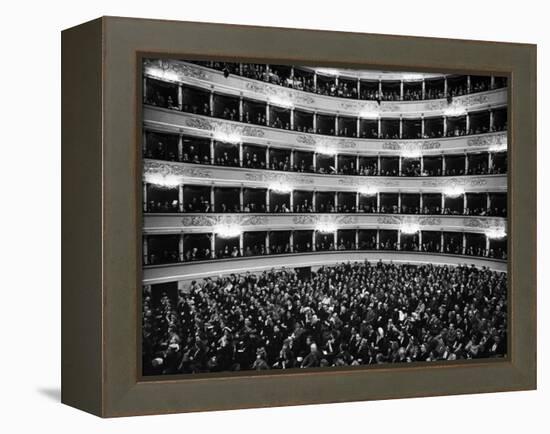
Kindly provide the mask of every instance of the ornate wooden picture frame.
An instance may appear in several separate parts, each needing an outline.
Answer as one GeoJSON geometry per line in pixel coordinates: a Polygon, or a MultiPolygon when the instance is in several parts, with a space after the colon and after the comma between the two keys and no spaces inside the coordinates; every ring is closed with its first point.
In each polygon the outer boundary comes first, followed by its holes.
{"type": "MultiPolygon", "coordinates": [[[[322,403],[535,389],[536,385],[536,49],[535,45],[364,34],[105,17],[65,30],[62,34],[62,402],[102,417],[108,417],[322,403]],[[154,66],[175,59],[207,62],[218,61],[262,64],[309,65],[329,68],[466,74],[505,77],[507,81],[507,144],[507,217],[507,348],[506,357],[437,362],[302,369],[203,373],[188,375],[144,375],[142,337],[143,281],[161,282],[161,277],[144,271],[143,214],[149,209],[142,181],[144,120],[144,62],[154,66]]],[[[379,217],[375,224],[400,225],[409,222],[397,217],[379,217]]],[[[217,265],[207,264],[193,268],[197,276],[205,275],[205,267],[215,273],[217,265]]],[[[288,219],[287,225],[309,225],[311,218],[288,219]]],[[[169,217],[162,222],[175,227],[180,224],[169,217]]],[[[164,123],[170,114],[167,110],[157,122],[164,123]]],[[[203,219],[197,226],[210,226],[212,221],[203,219]]],[[[250,178],[251,182],[263,183],[265,179],[250,178]]]]}

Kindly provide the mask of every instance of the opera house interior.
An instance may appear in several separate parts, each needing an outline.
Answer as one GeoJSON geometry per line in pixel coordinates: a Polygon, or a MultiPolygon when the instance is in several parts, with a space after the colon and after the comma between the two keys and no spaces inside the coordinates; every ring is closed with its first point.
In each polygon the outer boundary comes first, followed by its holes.
{"type": "Polygon", "coordinates": [[[380,363],[439,361],[505,356],[507,338],[507,78],[499,76],[365,70],[288,65],[145,59],[143,65],[142,111],[143,313],[143,375],[156,375],[251,370],[370,365],[380,363]]]}

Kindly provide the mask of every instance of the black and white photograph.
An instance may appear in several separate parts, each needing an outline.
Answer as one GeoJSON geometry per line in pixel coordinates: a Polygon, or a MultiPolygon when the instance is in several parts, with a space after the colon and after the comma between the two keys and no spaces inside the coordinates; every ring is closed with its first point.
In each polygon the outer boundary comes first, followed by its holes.
{"type": "Polygon", "coordinates": [[[508,352],[507,207],[508,77],[467,73],[356,69],[316,66],[146,57],[142,59],[141,107],[142,207],[141,367],[143,377],[274,370],[322,369],[438,362],[470,362],[481,359],[506,359],[508,352]]]}

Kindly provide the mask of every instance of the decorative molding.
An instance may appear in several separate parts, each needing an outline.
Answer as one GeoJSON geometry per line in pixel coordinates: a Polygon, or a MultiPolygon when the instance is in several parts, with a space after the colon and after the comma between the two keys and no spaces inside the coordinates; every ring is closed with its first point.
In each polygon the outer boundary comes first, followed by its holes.
{"type": "Polygon", "coordinates": [[[372,179],[366,180],[356,177],[340,177],[338,180],[338,184],[343,186],[364,187],[366,188],[371,187],[396,187],[400,185],[399,180],[385,179],[372,179]]]}
{"type": "Polygon", "coordinates": [[[337,141],[337,146],[342,149],[354,149],[357,147],[357,143],[355,141],[346,139],[341,139],[337,141]]]}
{"type": "Polygon", "coordinates": [[[394,225],[403,223],[402,222],[402,217],[390,216],[379,216],[376,221],[380,224],[394,225]]]}
{"type": "Polygon", "coordinates": [[[418,224],[422,226],[434,226],[441,225],[442,222],[441,218],[437,217],[421,217],[417,219],[418,224]]]}
{"type": "Polygon", "coordinates": [[[232,74],[227,79],[221,71],[213,70],[191,63],[181,61],[162,59],[145,59],[144,64],[144,73],[151,77],[172,82],[182,82],[201,87],[208,92],[212,87],[215,92],[223,93],[237,97],[241,94],[247,98],[264,100],[276,106],[293,105],[299,109],[338,113],[344,116],[357,117],[366,112],[376,113],[381,116],[388,114],[393,117],[397,114],[425,116],[440,114],[449,109],[481,109],[491,106],[505,105],[507,96],[506,89],[492,90],[473,94],[454,97],[450,105],[445,98],[434,100],[390,101],[351,100],[339,97],[323,95],[285,87],[232,74]]]}
{"type": "Polygon", "coordinates": [[[439,149],[441,148],[441,142],[437,141],[419,141],[411,142],[407,141],[403,142],[391,141],[387,141],[382,144],[382,149],[385,150],[401,151],[408,152],[423,151],[439,149]]]}
{"type": "Polygon", "coordinates": [[[183,78],[188,77],[203,80],[210,80],[211,75],[204,70],[193,65],[181,62],[175,62],[171,60],[159,59],[144,59],[143,64],[145,74],[150,74],[155,76],[159,75],[165,79],[173,81],[183,81],[183,78]]]}
{"type": "Polygon", "coordinates": [[[506,227],[505,219],[488,218],[480,218],[471,217],[463,219],[463,227],[469,227],[487,229],[497,229],[506,227]]]}
{"type": "Polygon", "coordinates": [[[299,215],[297,216],[293,216],[293,223],[297,225],[305,225],[314,224],[318,223],[319,219],[319,216],[312,215],[310,216],[299,215]]]}
{"type": "Polygon", "coordinates": [[[250,126],[245,124],[239,125],[231,123],[227,123],[222,120],[208,119],[200,117],[185,117],[184,124],[188,127],[196,129],[204,130],[226,135],[236,135],[248,137],[256,137],[260,138],[265,136],[265,131],[261,128],[250,126]]]}
{"type": "Polygon", "coordinates": [[[186,166],[177,163],[163,162],[155,160],[144,160],[143,165],[143,179],[147,181],[148,178],[152,176],[171,177],[182,177],[205,178],[212,178],[212,172],[213,171],[195,167],[186,166]]]}
{"type": "Polygon", "coordinates": [[[417,139],[389,140],[358,138],[347,138],[340,136],[331,136],[316,134],[311,134],[242,123],[235,121],[213,118],[202,115],[177,111],[150,106],[146,106],[144,112],[144,125],[146,129],[194,135],[203,137],[208,136],[216,138],[219,134],[219,140],[224,140],[222,136],[227,136],[230,141],[242,141],[253,144],[314,152],[319,148],[323,148],[330,152],[339,153],[355,153],[366,156],[387,155],[398,155],[402,152],[406,152],[438,155],[477,152],[482,146],[497,145],[501,148],[506,142],[506,133],[489,133],[471,136],[465,136],[431,139],[417,139]]]}
{"type": "Polygon", "coordinates": [[[276,214],[260,214],[238,213],[227,214],[215,213],[195,213],[191,214],[169,213],[145,213],[144,218],[144,233],[153,234],[198,233],[211,233],[217,225],[232,225],[240,227],[244,231],[299,230],[308,230],[315,229],[319,225],[330,225],[340,230],[353,229],[399,229],[405,226],[416,227],[417,230],[463,232],[485,234],[489,231],[506,232],[507,222],[505,218],[479,216],[425,215],[385,214],[370,214],[366,213],[348,214],[337,213],[331,214],[294,214],[290,213],[276,214]]]}
{"type": "MultiPolygon", "coordinates": [[[[287,99],[295,103],[299,103],[307,105],[311,105],[315,103],[315,99],[309,95],[290,90],[278,85],[272,85],[267,83],[255,82],[245,82],[245,89],[255,93],[264,95],[268,98],[273,97],[287,99]]],[[[277,102],[269,102],[273,104],[277,106],[277,102]]]]}
{"type": "Polygon", "coordinates": [[[276,182],[280,183],[293,185],[300,184],[314,184],[314,178],[301,175],[290,174],[292,173],[285,174],[275,173],[266,171],[266,173],[248,172],[244,174],[244,178],[249,181],[264,182],[270,183],[271,182],[276,182]]]}
{"type": "Polygon", "coordinates": [[[183,227],[203,226],[210,227],[218,225],[234,225],[247,226],[266,225],[269,221],[267,216],[253,215],[222,215],[208,216],[185,216],[180,220],[183,227]]]}
{"type": "Polygon", "coordinates": [[[479,147],[499,145],[507,145],[507,132],[495,134],[489,135],[477,136],[468,138],[467,142],[467,146],[472,147],[479,147]]]}
{"type": "Polygon", "coordinates": [[[311,135],[305,135],[301,134],[296,137],[296,142],[302,144],[309,146],[314,146],[317,144],[317,140],[311,135]]]}
{"type": "Polygon", "coordinates": [[[487,185],[487,179],[479,177],[463,177],[461,178],[448,178],[438,179],[432,178],[428,180],[423,180],[422,186],[427,187],[455,187],[482,186],[487,185]]]}

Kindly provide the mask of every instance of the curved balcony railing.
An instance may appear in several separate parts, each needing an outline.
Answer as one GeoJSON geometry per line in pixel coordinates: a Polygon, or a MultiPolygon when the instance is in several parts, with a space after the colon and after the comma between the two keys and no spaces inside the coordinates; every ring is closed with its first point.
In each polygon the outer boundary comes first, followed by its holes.
{"type": "Polygon", "coordinates": [[[392,140],[339,137],[306,133],[257,125],[249,125],[241,122],[215,118],[157,107],[145,106],[143,115],[145,131],[175,134],[185,134],[203,138],[210,138],[220,142],[237,144],[246,143],[285,149],[291,149],[329,155],[349,154],[353,155],[372,156],[382,155],[409,156],[474,153],[479,152],[502,152],[507,150],[507,135],[506,131],[465,136],[415,140],[403,139],[392,140]]]}
{"type": "MultiPolygon", "coordinates": [[[[238,98],[242,97],[250,100],[270,102],[276,106],[301,108],[305,110],[353,116],[375,112],[384,115],[406,114],[420,117],[421,113],[427,116],[443,115],[447,110],[475,110],[479,108],[501,106],[506,103],[507,92],[505,80],[487,77],[489,83],[481,85],[470,85],[468,90],[468,76],[463,77],[466,82],[463,86],[450,87],[445,84],[447,76],[441,78],[441,88],[436,91],[422,91],[423,79],[399,80],[399,92],[384,90],[384,80],[378,80],[376,89],[367,90],[365,85],[362,92],[360,80],[356,80],[360,92],[354,94],[341,91],[341,86],[336,81],[326,89],[304,86],[302,90],[289,86],[283,86],[264,80],[259,80],[232,73],[226,73],[187,62],[158,60],[145,62],[144,67],[144,76],[151,79],[159,80],[177,85],[185,84],[207,91],[238,98]],[[420,84],[420,91],[408,92],[407,87],[415,87],[420,84]]],[[[177,103],[177,94],[173,94],[172,102],[177,103]]]]}
{"type": "Polygon", "coordinates": [[[507,272],[507,261],[489,258],[438,253],[416,252],[403,251],[394,252],[367,250],[359,251],[340,251],[269,255],[264,257],[242,257],[216,260],[214,269],[212,260],[143,267],[143,281],[144,285],[178,281],[189,281],[209,277],[249,271],[253,273],[271,269],[310,267],[314,268],[324,265],[331,265],[348,261],[352,262],[357,261],[362,262],[366,260],[416,264],[429,263],[437,265],[474,265],[480,268],[485,267],[496,271],[507,272]]]}
{"type": "Polygon", "coordinates": [[[372,195],[379,192],[428,193],[442,193],[461,194],[465,192],[505,192],[507,188],[507,176],[503,174],[499,175],[471,176],[407,177],[364,176],[342,175],[328,175],[309,173],[299,173],[247,168],[200,165],[201,164],[169,162],[145,159],[143,163],[143,178],[144,182],[176,188],[180,185],[187,184],[201,184],[232,187],[240,187],[245,183],[246,187],[255,188],[295,190],[317,191],[361,192],[372,195]]]}
{"type": "Polygon", "coordinates": [[[340,230],[353,229],[378,229],[399,230],[404,227],[427,231],[437,231],[466,232],[483,234],[492,233],[506,233],[506,219],[498,217],[436,215],[352,214],[335,214],[331,215],[313,214],[267,214],[263,215],[229,214],[211,214],[198,213],[185,215],[165,214],[144,214],[144,234],[178,234],[183,232],[187,234],[194,233],[211,233],[221,227],[236,227],[243,232],[258,231],[285,230],[315,230],[320,227],[336,228],[340,230]]]}

